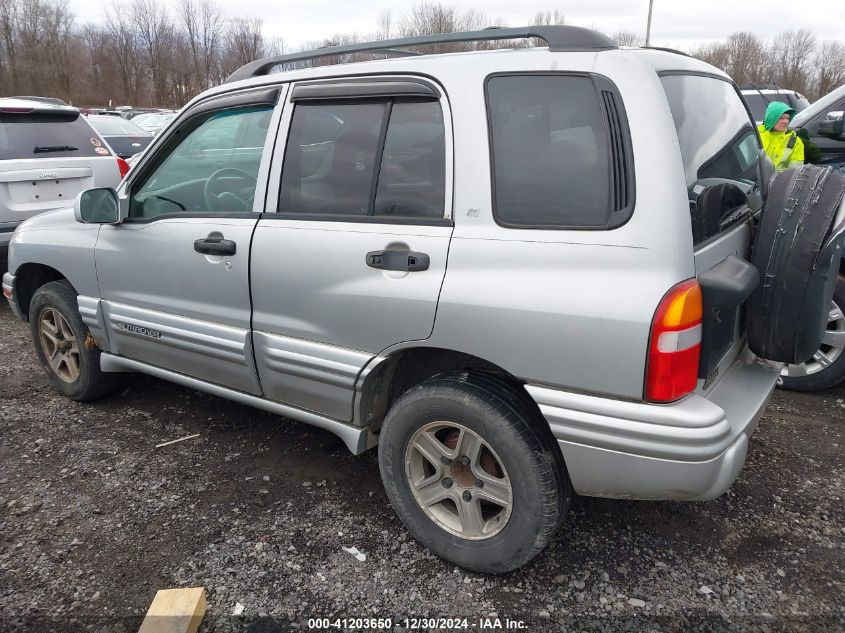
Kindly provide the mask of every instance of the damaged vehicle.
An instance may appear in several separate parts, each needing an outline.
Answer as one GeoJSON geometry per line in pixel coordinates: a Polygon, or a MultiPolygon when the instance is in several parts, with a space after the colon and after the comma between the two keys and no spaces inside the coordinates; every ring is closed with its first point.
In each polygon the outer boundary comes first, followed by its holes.
{"type": "Polygon", "coordinates": [[[237,70],[224,84],[195,97],[145,152],[118,189],[88,189],[71,208],[28,220],[14,234],[3,290],[17,316],[29,322],[36,353],[56,390],[77,401],[110,395],[127,373],[140,372],[329,430],[355,454],[375,449],[389,502],[412,534],[434,553],[466,569],[499,574],[525,565],[554,539],[573,494],[625,499],[709,500],[727,491],[743,467],[750,439],[783,367],[818,348],[832,291],[829,278],[841,197],[830,171],[809,165],[787,183],[764,158],[756,128],[736,85],[720,70],[687,56],[663,50],[620,48],[600,33],[565,25],[498,29],[355,44],[257,60],[237,70]],[[546,47],[440,54],[421,47],[457,42],[512,40],[539,37],[546,47]],[[774,239],[799,207],[824,198],[811,235],[774,239]],[[365,61],[289,70],[302,61],[357,58],[365,61]],[[786,298],[774,276],[789,278],[786,298]]]}

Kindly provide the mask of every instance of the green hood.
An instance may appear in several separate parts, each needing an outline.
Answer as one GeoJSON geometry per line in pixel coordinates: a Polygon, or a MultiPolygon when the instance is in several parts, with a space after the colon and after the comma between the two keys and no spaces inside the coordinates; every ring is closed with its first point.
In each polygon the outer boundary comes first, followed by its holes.
{"type": "Polygon", "coordinates": [[[771,131],[780,118],[785,113],[789,113],[791,119],[796,114],[796,110],[792,108],[786,103],[779,101],[774,101],[769,103],[766,109],[763,125],[766,131],[771,131]]]}

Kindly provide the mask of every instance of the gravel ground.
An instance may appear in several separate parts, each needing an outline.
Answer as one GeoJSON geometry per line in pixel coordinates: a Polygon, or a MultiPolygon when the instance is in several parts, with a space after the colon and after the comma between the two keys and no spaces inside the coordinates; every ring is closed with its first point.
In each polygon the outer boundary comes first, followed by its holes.
{"type": "Polygon", "coordinates": [[[730,492],[707,503],[632,502],[576,498],[557,540],[529,566],[498,578],[468,573],[430,555],[407,534],[382,492],[375,453],[352,457],[334,437],[322,431],[146,377],[131,376],[123,393],[92,404],[76,404],[54,394],[37,364],[27,328],[2,305],[0,315],[0,629],[28,631],[136,631],[157,588],[204,585],[209,606],[200,631],[304,631],[313,617],[459,617],[474,631],[487,618],[522,622],[526,630],[653,631],[663,630],[845,631],[845,460],[843,454],[845,387],[819,394],[777,393],[752,441],[746,467],[730,492]],[[199,438],[157,449],[154,444],[196,433],[199,438]],[[354,546],[367,555],[363,562],[341,548],[354,546]],[[231,615],[238,602],[245,608],[241,616],[231,615]]]}

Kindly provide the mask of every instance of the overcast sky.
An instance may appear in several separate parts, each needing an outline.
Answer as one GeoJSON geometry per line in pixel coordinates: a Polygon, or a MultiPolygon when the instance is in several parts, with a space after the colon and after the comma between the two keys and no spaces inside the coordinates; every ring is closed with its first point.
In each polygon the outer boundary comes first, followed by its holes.
{"type": "MultiPolygon", "coordinates": [[[[655,0],[652,24],[652,44],[683,48],[722,39],[733,31],[747,30],[766,38],[786,29],[809,28],[820,38],[845,40],[845,0],[805,0],[801,3],[782,0],[655,0]]],[[[415,3],[385,0],[218,0],[218,4],[230,15],[244,17],[259,17],[263,19],[267,35],[283,38],[286,49],[294,49],[302,43],[319,40],[333,34],[357,31],[361,33],[374,32],[379,13],[389,9],[395,21],[415,3]]],[[[508,26],[525,26],[541,10],[557,10],[565,14],[567,23],[583,26],[594,26],[608,33],[625,30],[644,34],[649,0],[571,0],[563,2],[524,0],[455,0],[444,4],[483,12],[492,19],[499,18],[508,26]]],[[[126,6],[127,0],[70,0],[70,6],[77,17],[77,22],[100,21],[105,7],[114,4],[126,6]]],[[[158,0],[166,5],[173,0],[158,0]]]]}

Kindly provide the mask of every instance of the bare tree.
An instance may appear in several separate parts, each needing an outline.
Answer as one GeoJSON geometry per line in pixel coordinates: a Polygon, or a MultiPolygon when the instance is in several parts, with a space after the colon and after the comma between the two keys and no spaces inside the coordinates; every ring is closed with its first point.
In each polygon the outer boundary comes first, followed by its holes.
{"type": "Polygon", "coordinates": [[[770,52],[770,71],[774,80],[778,85],[804,93],[809,91],[813,73],[812,68],[815,50],[816,38],[808,28],[782,32],[774,39],[770,52]]]}
{"type": "Polygon", "coordinates": [[[229,21],[225,39],[224,74],[228,75],[240,66],[265,56],[265,44],[262,32],[262,20],[256,19],[235,18],[229,21]]]}
{"type": "Polygon", "coordinates": [[[121,95],[125,101],[137,104],[140,94],[142,73],[141,68],[141,57],[140,42],[129,13],[121,9],[120,5],[114,4],[105,12],[105,26],[109,35],[108,48],[114,61],[118,78],[122,87],[121,95]]]}
{"type": "Polygon", "coordinates": [[[814,90],[810,96],[815,99],[826,94],[840,85],[845,84],[845,44],[837,41],[827,40],[818,47],[814,63],[816,69],[814,90]]]}
{"type": "Polygon", "coordinates": [[[565,14],[556,9],[554,10],[548,10],[537,12],[534,16],[531,23],[534,26],[549,25],[562,25],[566,23],[565,14]]]}
{"type": "Polygon", "coordinates": [[[644,43],[644,37],[634,32],[622,30],[624,31],[619,31],[610,36],[619,46],[642,46],[644,43]]]}
{"type": "Polygon", "coordinates": [[[193,88],[203,90],[213,85],[220,75],[218,70],[221,50],[225,33],[225,22],[221,9],[210,0],[180,0],[177,6],[177,12],[190,55],[194,77],[193,88]]]}
{"type": "Polygon", "coordinates": [[[175,32],[169,16],[164,5],[159,3],[155,0],[132,0],[131,11],[133,26],[137,31],[140,47],[143,52],[155,102],[159,104],[168,103],[169,92],[167,78],[175,42],[175,32]]]}

